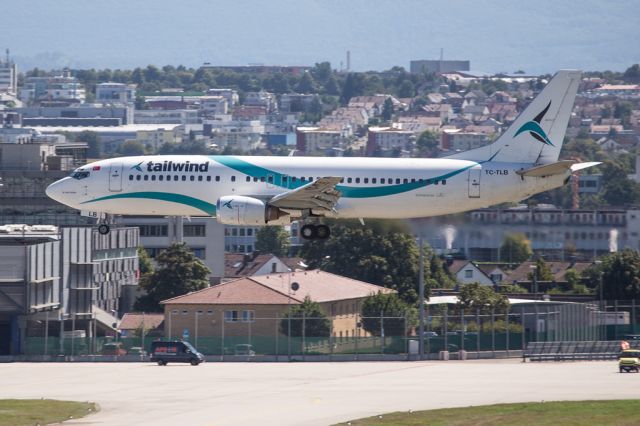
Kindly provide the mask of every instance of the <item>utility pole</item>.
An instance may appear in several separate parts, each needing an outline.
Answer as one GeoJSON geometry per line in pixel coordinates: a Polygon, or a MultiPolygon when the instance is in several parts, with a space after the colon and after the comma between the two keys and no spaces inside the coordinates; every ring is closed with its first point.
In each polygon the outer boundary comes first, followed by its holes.
{"type": "Polygon", "coordinates": [[[424,324],[425,316],[424,275],[424,260],[423,239],[421,235],[419,238],[419,357],[422,361],[424,354],[424,324]]]}

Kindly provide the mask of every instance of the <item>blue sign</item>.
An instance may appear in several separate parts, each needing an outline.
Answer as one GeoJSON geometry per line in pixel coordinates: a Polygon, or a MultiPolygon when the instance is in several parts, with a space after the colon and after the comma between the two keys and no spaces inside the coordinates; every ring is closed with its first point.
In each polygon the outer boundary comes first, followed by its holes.
{"type": "Polygon", "coordinates": [[[182,335],[183,339],[188,339],[189,337],[189,330],[188,328],[184,328],[183,331],[182,335]]]}

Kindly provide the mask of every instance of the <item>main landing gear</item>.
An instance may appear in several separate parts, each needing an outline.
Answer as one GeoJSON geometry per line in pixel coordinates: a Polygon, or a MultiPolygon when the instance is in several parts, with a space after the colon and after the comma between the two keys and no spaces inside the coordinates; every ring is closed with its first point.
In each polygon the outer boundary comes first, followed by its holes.
{"type": "Polygon", "coordinates": [[[308,240],[326,240],[331,234],[329,226],[325,225],[321,225],[305,224],[300,229],[300,234],[303,239],[308,240]]]}
{"type": "Polygon", "coordinates": [[[103,235],[107,235],[110,231],[110,227],[108,224],[104,223],[98,225],[98,230],[99,234],[103,235]]]}

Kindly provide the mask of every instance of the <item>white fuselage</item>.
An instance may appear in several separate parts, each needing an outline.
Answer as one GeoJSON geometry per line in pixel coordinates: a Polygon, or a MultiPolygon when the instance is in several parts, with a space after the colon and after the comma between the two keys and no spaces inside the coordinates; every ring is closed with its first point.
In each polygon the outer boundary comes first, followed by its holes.
{"type": "Polygon", "coordinates": [[[51,185],[47,190],[48,196],[79,210],[111,214],[136,215],[215,216],[217,200],[224,196],[245,196],[268,200],[274,196],[306,184],[321,177],[342,177],[342,182],[336,187],[342,194],[331,216],[342,218],[408,218],[432,216],[466,211],[505,202],[518,201],[537,193],[561,186],[570,173],[543,177],[522,177],[515,172],[532,166],[527,164],[446,159],[332,158],[310,157],[178,156],[172,155],[116,158],[91,163],[75,171],[75,177],[68,177],[51,185]]]}

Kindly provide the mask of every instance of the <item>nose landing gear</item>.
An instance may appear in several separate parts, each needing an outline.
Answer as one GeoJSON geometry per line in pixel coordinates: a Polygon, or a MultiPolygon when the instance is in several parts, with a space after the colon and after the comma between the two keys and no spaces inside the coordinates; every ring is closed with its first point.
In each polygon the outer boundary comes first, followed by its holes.
{"type": "Polygon", "coordinates": [[[113,221],[112,222],[113,216],[110,214],[105,214],[98,218],[98,225],[97,229],[100,235],[105,235],[109,234],[110,230],[110,225],[113,221]]]}
{"type": "Polygon", "coordinates": [[[306,240],[326,240],[330,235],[330,228],[326,225],[318,225],[306,224],[301,227],[300,232],[301,237],[306,240]]]}

